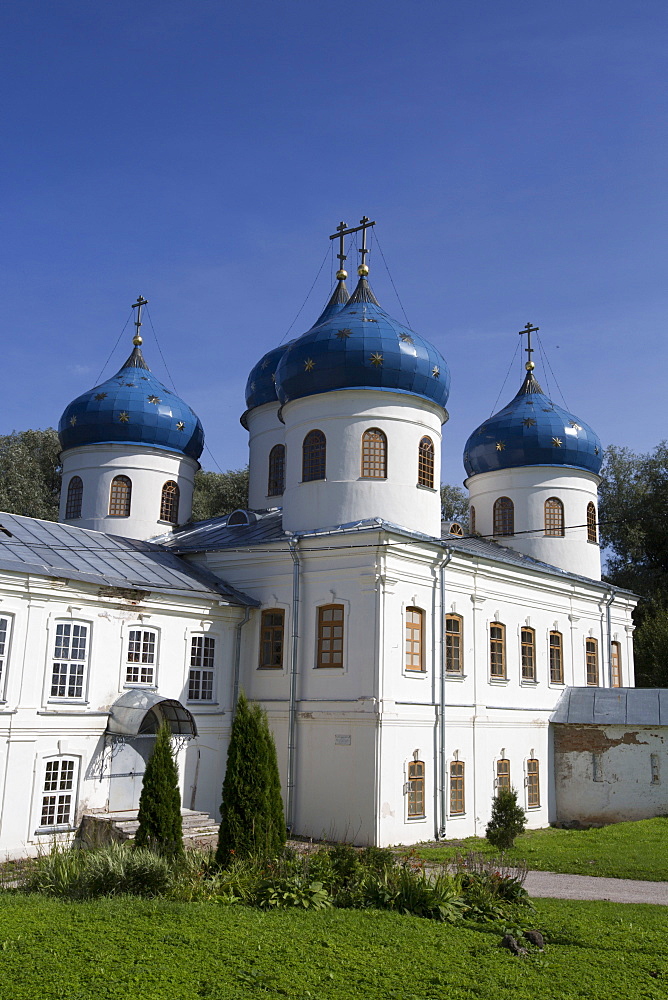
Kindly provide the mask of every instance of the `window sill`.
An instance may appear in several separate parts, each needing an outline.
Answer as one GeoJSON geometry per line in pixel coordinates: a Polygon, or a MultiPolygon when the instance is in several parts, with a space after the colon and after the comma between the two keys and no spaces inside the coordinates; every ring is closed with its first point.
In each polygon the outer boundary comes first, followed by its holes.
{"type": "Polygon", "coordinates": [[[44,826],[38,827],[34,832],[34,836],[46,836],[55,834],[75,832],[76,826],[69,824],[60,824],[62,825],[44,826]]]}
{"type": "Polygon", "coordinates": [[[282,665],[278,666],[258,666],[256,669],[259,671],[268,672],[283,673],[284,669],[282,665]]]}
{"type": "Polygon", "coordinates": [[[520,686],[533,687],[537,687],[539,683],[538,679],[533,679],[522,678],[520,681],[520,686]]]}
{"type": "Polygon", "coordinates": [[[438,493],[439,491],[435,488],[424,485],[418,483],[416,486],[417,489],[433,493],[438,493]]]}
{"type": "Polygon", "coordinates": [[[339,670],[343,671],[343,665],[317,665],[313,668],[316,670],[339,670]]]}
{"type": "Polygon", "coordinates": [[[186,704],[194,708],[204,708],[220,710],[220,704],[219,702],[191,699],[187,699],[186,704]]]}
{"type": "Polygon", "coordinates": [[[509,684],[509,677],[491,676],[489,678],[489,683],[495,685],[501,685],[501,686],[509,684]]]}
{"type": "Polygon", "coordinates": [[[304,480],[299,481],[298,485],[303,485],[308,483],[319,482],[327,482],[326,477],[321,477],[323,478],[304,480]]]}
{"type": "Polygon", "coordinates": [[[547,683],[549,687],[563,688],[565,685],[565,681],[559,681],[551,680],[547,683]]]}
{"type": "Polygon", "coordinates": [[[462,672],[458,672],[452,671],[450,672],[446,671],[445,676],[446,680],[451,680],[462,681],[466,679],[468,675],[462,672]]]}
{"type": "Polygon", "coordinates": [[[426,815],[419,816],[411,816],[407,817],[406,822],[409,823],[426,823],[427,819],[426,815]]]}
{"type": "Polygon", "coordinates": [[[414,669],[404,668],[403,675],[407,677],[420,678],[426,678],[428,674],[427,669],[414,669]]]}
{"type": "Polygon", "coordinates": [[[124,688],[138,688],[152,690],[157,690],[157,684],[154,682],[141,682],[125,681],[123,685],[124,688]]]}
{"type": "Polygon", "coordinates": [[[463,813],[459,813],[449,814],[448,816],[448,820],[454,821],[466,818],[466,814],[464,811],[463,813]]]}
{"type": "Polygon", "coordinates": [[[65,705],[78,706],[82,708],[87,708],[90,703],[86,700],[82,698],[73,698],[53,696],[47,700],[47,705],[65,705]]]}

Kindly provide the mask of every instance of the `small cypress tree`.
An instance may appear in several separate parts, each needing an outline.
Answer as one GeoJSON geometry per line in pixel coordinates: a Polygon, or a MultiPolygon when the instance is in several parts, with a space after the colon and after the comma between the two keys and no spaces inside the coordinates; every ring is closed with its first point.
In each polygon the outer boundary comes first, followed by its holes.
{"type": "Polygon", "coordinates": [[[486,837],[491,844],[501,850],[505,850],[511,848],[516,837],[524,831],[526,822],[526,816],[523,809],[519,805],[517,799],[517,791],[513,788],[500,788],[492,803],[492,814],[486,829],[486,837]]]}
{"type": "Polygon", "coordinates": [[[216,860],[225,867],[233,857],[246,857],[252,855],[272,856],[279,852],[286,839],[286,833],[275,745],[267,720],[266,712],[257,704],[250,705],[242,692],[238,701],[229,744],[221,810],[221,822],[216,860]]]}
{"type": "Polygon", "coordinates": [[[135,846],[146,847],[165,857],[174,858],[183,855],[181,797],[178,782],[178,770],[171,748],[171,729],[165,721],[159,729],[153,751],[148,761],[144,775],[138,815],[139,826],[135,836],[135,846]]]}

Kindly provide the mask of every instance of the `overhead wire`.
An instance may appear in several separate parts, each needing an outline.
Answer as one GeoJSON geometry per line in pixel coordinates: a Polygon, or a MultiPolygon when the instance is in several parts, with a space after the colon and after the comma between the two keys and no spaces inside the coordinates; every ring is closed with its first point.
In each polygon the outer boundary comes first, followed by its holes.
{"type": "Polygon", "coordinates": [[[281,345],[294,326],[306,305],[316,284],[330,253],[329,247],[328,248],[317,272],[313,282],[302,304],[289,327],[287,329],[278,344],[281,345]]]}
{"type": "Polygon", "coordinates": [[[132,309],[116,341],[99,374],[96,380],[96,386],[99,382],[105,369],[114,353],[133,314],[132,309]]]}
{"type": "Polygon", "coordinates": [[[500,389],[495,402],[490,411],[490,418],[495,413],[496,407],[503,392],[506,382],[507,382],[521,344],[518,342],[502,385],[500,389]]]}
{"type": "Polygon", "coordinates": [[[372,241],[375,241],[375,245],[377,246],[386,269],[388,276],[406,322],[407,326],[412,329],[411,325],[389,268],[379,240],[374,227],[372,230],[372,241]]]}

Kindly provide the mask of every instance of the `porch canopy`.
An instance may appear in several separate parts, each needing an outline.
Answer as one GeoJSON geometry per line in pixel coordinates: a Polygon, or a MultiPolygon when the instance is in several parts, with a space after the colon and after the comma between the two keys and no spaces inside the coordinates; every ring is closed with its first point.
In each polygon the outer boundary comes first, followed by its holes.
{"type": "Polygon", "coordinates": [[[119,736],[142,736],[155,735],[163,722],[167,721],[173,735],[197,736],[197,728],[192,714],[177,700],[165,698],[158,692],[141,689],[130,689],[111,705],[107,727],[107,734],[119,736]]]}

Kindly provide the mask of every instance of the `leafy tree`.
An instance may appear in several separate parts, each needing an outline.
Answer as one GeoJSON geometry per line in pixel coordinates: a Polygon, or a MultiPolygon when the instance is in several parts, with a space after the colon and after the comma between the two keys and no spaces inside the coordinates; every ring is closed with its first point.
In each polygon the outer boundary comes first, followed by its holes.
{"type": "Polygon", "coordinates": [[[440,487],[441,501],[441,516],[443,521],[456,521],[461,524],[465,532],[468,530],[469,502],[467,493],[460,487],[454,485],[444,484],[440,487]]]}
{"type": "Polygon", "coordinates": [[[57,433],[52,427],[45,430],[27,430],[0,436],[0,510],[15,514],[55,521],[58,517],[61,480],[60,447],[57,433]]]}
{"type": "Polygon", "coordinates": [[[668,442],[662,442],[649,454],[636,454],[625,448],[608,447],[602,469],[599,511],[601,540],[607,548],[606,580],[615,585],[629,589],[640,595],[641,600],[634,612],[636,681],[639,686],[668,686],[668,501],[668,442]]]}
{"type": "Polygon", "coordinates": [[[258,704],[250,704],[241,692],[231,732],[221,810],[221,821],[216,859],[222,865],[227,865],[233,857],[246,857],[251,855],[274,856],[286,842],[286,832],[275,746],[268,724],[266,713],[258,704]]]}
{"type": "Polygon", "coordinates": [[[526,816],[523,809],[519,805],[517,799],[517,791],[513,788],[500,788],[493,798],[491,818],[486,829],[486,839],[495,847],[501,850],[506,850],[512,847],[516,837],[524,831],[526,822],[526,816]]]}
{"type": "Polygon", "coordinates": [[[246,468],[219,473],[208,471],[200,471],[196,473],[195,478],[192,515],[191,520],[195,522],[227,514],[238,508],[248,508],[248,466],[246,468]]]}
{"type": "Polygon", "coordinates": [[[171,747],[171,729],[165,721],[159,729],[153,751],[148,761],[144,776],[138,814],[139,826],[135,836],[135,846],[146,847],[165,857],[174,858],[183,854],[181,800],[178,782],[178,770],[171,747]]]}

